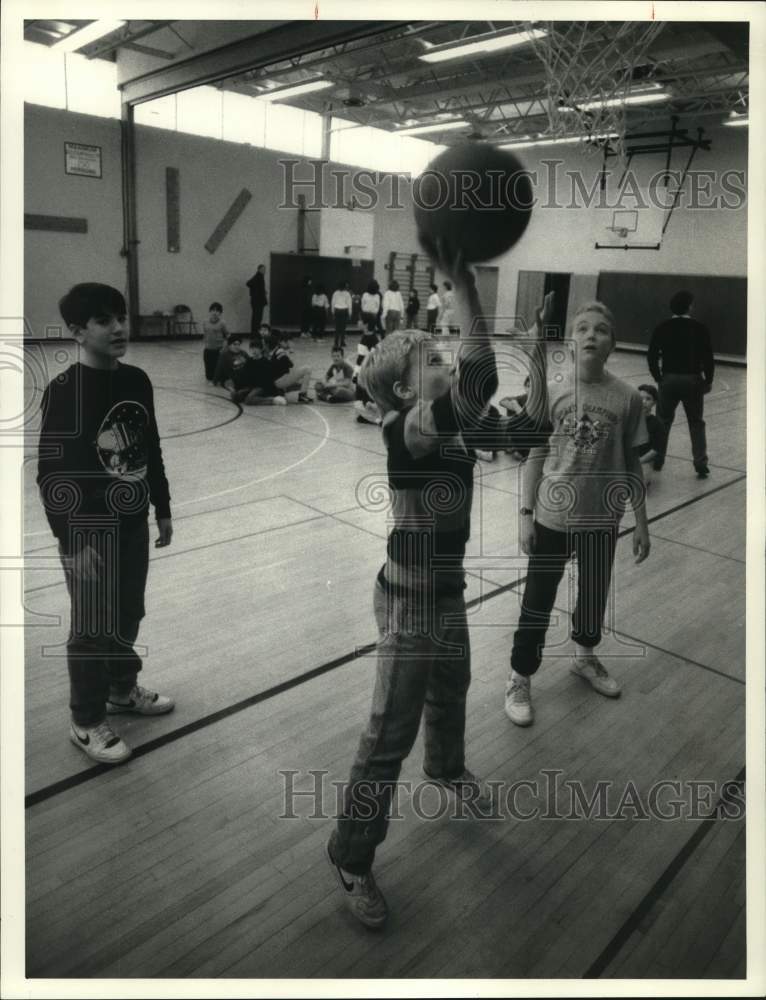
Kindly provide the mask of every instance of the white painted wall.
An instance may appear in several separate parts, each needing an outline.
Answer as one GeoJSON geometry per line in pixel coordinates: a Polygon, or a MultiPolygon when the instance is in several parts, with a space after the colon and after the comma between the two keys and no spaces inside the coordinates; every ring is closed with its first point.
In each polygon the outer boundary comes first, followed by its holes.
{"type": "MultiPolygon", "coordinates": [[[[297,210],[281,208],[281,174],[278,162],[285,154],[207,138],[142,127],[137,129],[137,187],[141,313],[148,313],[184,302],[201,318],[212,300],[222,301],[230,328],[249,329],[249,303],[245,283],[260,262],[268,264],[270,251],[287,252],[297,249],[297,210]],[[178,167],[181,181],[181,253],[171,255],[166,249],[165,166],[178,167]],[[215,254],[208,254],[203,245],[242,187],[252,190],[254,198],[215,254]]],[[[27,106],[25,123],[25,212],[85,216],[90,226],[86,235],[37,232],[25,233],[25,309],[35,335],[42,336],[46,325],[59,323],[57,300],[75,281],[100,280],[124,288],[126,267],[119,253],[122,242],[119,122],[35,106],[27,106]],[[103,148],[103,180],[64,175],[64,140],[99,145],[103,148]]],[[[746,275],[746,210],[677,208],[660,251],[594,251],[593,213],[580,208],[546,206],[544,190],[537,190],[543,202],[535,210],[521,243],[494,262],[499,268],[498,314],[514,317],[518,270],[564,271],[596,275],[599,270],[724,275],[746,275]]],[[[372,255],[377,279],[385,288],[390,251],[406,254],[419,252],[407,184],[400,184],[397,205],[391,208],[387,182],[380,185],[380,201],[369,214],[373,219],[372,255]]],[[[695,169],[746,171],[747,135],[736,129],[719,129],[713,136],[713,151],[696,155],[695,169]]],[[[568,147],[541,147],[523,151],[525,165],[543,180],[541,159],[566,159],[562,170],[580,168],[589,188],[601,164],[568,147]]],[[[674,166],[682,162],[683,150],[675,155],[674,166]]]]}

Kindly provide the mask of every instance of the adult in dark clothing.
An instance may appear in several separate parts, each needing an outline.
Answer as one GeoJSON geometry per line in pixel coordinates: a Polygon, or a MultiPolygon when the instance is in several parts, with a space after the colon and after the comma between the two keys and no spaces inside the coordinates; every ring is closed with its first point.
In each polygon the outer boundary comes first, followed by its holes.
{"type": "Polygon", "coordinates": [[[301,337],[310,337],[312,328],[312,297],[314,293],[314,288],[311,276],[305,276],[303,280],[301,291],[301,327],[300,331],[301,337]]]}
{"type": "Polygon", "coordinates": [[[704,325],[691,318],[692,294],[687,291],[678,291],[670,301],[672,318],[661,323],[652,334],[648,354],[649,369],[659,388],[657,415],[663,425],[665,433],[661,448],[653,467],[658,470],[663,466],[670,432],[678,403],[682,403],[686,414],[690,433],[694,466],[699,478],[706,478],[709,474],[705,427],[703,416],[704,396],[711,390],[714,374],[714,362],[709,331],[704,325]]]}
{"type": "Polygon", "coordinates": [[[265,265],[260,264],[255,274],[246,284],[249,289],[252,313],[251,324],[251,333],[258,333],[262,320],[264,309],[268,302],[265,285],[265,265]]]}
{"type": "Polygon", "coordinates": [[[417,290],[413,289],[410,293],[406,307],[407,327],[411,329],[417,327],[417,319],[420,308],[420,302],[417,290]]]}

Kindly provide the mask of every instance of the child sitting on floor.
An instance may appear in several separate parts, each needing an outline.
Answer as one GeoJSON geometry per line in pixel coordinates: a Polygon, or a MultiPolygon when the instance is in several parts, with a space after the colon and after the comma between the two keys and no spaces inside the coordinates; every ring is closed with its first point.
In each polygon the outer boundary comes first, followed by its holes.
{"type": "Polygon", "coordinates": [[[345,361],[343,348],[334,347],[331,354],[332,362],[325,376],[325,381],[317,381],[315,387],[317,398],[327,403],[345,403],[350,402],[354,399],[353,370],[349,364],[345,361]]]}

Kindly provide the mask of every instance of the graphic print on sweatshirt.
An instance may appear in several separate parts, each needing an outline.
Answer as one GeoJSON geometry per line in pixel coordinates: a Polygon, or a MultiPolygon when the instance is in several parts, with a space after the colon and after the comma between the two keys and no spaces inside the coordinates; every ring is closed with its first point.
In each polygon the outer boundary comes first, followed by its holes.
{"type": "Polygon", "coordinates": [[[574,407],[561,416],[559,423],[559,432],[569,438],[571,445],[578,454],[593,454],[597,452],[600,443],[609,437],[611,426],[617,423],[618,419],[617,415],[600,407],[595,408],[600,413],[591,415],[586,404],[583,414],[578,416],[574,407]]]}
{"type": "Polygon", "coordinates": [[[149,416],[145,407],[136,401],[126,400],[114,405],[103,420],[97,434],[96,441],[97,453],[102,466],[110,475],[121,478],[142,479],[146,477],[147,458],[146,432],[149,425],[149,416]]]}

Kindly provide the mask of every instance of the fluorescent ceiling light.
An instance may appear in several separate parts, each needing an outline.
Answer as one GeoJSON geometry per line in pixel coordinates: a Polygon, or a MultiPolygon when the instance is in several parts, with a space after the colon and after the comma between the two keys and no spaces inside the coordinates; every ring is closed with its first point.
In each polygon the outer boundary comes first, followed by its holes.
{"type": "Polygon", "coordinates": [[[602,134],[582,136],[572,136],[556,138],[542,137],[534,138],[527,136],[519,137],[521,141],[501,145],[499,148],[511,150],[541,145],[568,144],[578,144],[585,140],[605,140],[618,137],[615,132],[608,134],[602,134]]]}
{"type": "Polygon", "coordinates": [[[745,114],[739,116],[732,114],[729,119],[723,122],[723,125],[728,126],[749,126],[749,115],[745,114]]]}
{"type": "Polygon", "coordinates": [[[319,79],[266,92],[256,95],[256,99],[269,102],[273,102],[325,89],[334,86],[332,81],[319,79]]]}
{"type": "Polygon", "coordinates": [[[487,54],[528,43],[534,39],[545,37],[549,33],[541,29],[531,29],[525,31],[501,34],[495,33],[488,33],[477,36],[467,42],[449,43],[432,47],[418,57],[420,60],[432,63],[473,55],[487,54]]]}
{"type": "Polygon", "coordinates": [[[459,129],[468,126],[467,122],[462,119],[457,121],[451,121],[440,123],[423,125],[395,131],[397,135],[411,135],[459,129]]]}
{"type": "Polygon", "coordinates": [[[50,47],[61,51],[70,52],[75,51],[92,42],[124,26],[127,22],[123,20],[99,19],[74,31],[55,43],[50,47]]]}
{"type": "MultiPolygon", "coordinates": [[[[664,91],[647,91],[638,93],[633,92],[623,97],[604,100],[592,100],[581,103],[575,102],[578,110],[585,111],[600,108],[613,107],[623,105],[639,104],[661,102],[669,99],[670,95],[664,91]]],[[[562,107],[561,111],[571,111],[575,110],[570,104],[562,107]]]]}

